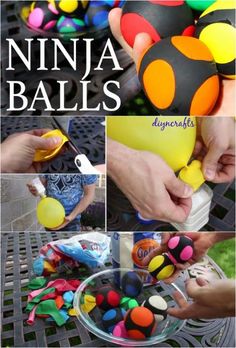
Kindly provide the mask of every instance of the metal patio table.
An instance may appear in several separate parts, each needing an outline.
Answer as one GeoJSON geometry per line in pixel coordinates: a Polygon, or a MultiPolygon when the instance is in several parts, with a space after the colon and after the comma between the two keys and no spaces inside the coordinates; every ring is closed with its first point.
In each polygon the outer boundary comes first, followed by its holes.
{"type": "MultiPolygon", "coordinates": [[[[81,347],[107,347],[108,343],[96,337],[81,325],[77,318],[71,317],[67,323],[61,328],[49,324],[41,319],[37,319],[34,326],[28,326],[25,322],[28,316],[24,311],[29,290],[27,288],[28,281],[32,276],[32,264],[33,260],[38,254],[40,248],[47,243],[55,239],[70,237],[74,233],[45,233],[23,232],[21,233],[5,233],[1,234],[2,300],[2,347],[70,347],[74,346],[81,347]]],[[[224,318],[226,319],[202,320],[188,320],[183,328],[175,335],[168,340],[156,346],[159,347],[235,347],[234,318],[224,318]]],[[[208,256],[199,263],[191,267],[188,271],[184,271],[178,280],[178,284],[183,283],[187,276],[191,276],[204,275],[208,277],[225,278],[224,273],[208,256]]]]}

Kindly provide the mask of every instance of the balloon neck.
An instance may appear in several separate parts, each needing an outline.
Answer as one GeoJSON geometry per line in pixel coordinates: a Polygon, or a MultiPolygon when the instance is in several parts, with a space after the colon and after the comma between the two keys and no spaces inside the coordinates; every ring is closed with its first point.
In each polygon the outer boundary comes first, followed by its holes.
{"type": "Polygon", "coordinates": [[[45,193],[41,193],[40,196],[41,199],[43,199],[47,197],[45,193]]]}
{"type": "Polygon", "coordinates": [[[190,186],[191,186],[195,193],[199,188],[205,181],[204,175],[203,175],[201,167],[202,166],[200,161],[196,160],[193,160],[190,164],[181,169],[180,173],[179,174],[179,179],[181,180],[190,186]]]}

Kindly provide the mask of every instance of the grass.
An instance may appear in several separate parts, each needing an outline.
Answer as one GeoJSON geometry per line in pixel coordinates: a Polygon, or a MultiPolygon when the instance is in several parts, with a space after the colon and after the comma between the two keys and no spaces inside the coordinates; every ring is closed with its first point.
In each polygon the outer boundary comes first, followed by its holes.
{"type": "Polygon", "coordinates": [[[208,254],[217,264],[223,271],[229,279],[230,278],[236,278],[235,269],[235,239],[229,239],[216,244],[209,250],[208,254]]]}

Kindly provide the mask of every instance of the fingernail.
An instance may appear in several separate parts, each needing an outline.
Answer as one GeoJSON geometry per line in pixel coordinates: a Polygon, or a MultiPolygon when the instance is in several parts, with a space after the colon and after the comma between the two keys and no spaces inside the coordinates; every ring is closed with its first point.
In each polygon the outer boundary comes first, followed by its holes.
{"type": "Polygon", "coordinates": [[[53,144],[57,145],[55,144],[58,144],[62,142],[62,138],[60,137],[52,137],[51,140],[53,143],[53,144]]]}
{"type": "Polygon", "coordinates": [[[193,190],[189,185],[185,185],[184,192],[184,197],[187,197],[185,198],[192,196],[193,192],[193,190]]]}
{"type": "Polygon", "coordinates": [[[214,171],[210,169],[206,169],[205,172],[205,178],[208,180],[213,180],[215,176],[215,172],[214,171]]]}

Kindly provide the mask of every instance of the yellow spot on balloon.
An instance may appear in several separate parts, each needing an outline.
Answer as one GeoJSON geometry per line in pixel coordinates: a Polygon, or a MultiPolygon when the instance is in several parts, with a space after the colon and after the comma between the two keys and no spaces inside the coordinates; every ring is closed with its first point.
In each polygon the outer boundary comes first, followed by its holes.
{"type": "Polygon", "coordinates": [[[157,255],[159,256],[154,257],[150,262],[148,266],[148,270],[150,273],[154,271],[162,265],[164,261],[164,257],[161,255],[157,255]]]}
{"type": "Polygon", "coordinates": [[[157,278],[159,280],[167,279],[168,278],[174,273],[175,269],[174,265],[169,265],[165,267],[158,273],[157,278]]]}
{"type": "Polygon", "coordinates": [[[230,62],[236,58],[236,28],[228,24],[224,23],[214,23],[209,25],[208,25],[202,30],[200,34],[199,39],[206,44],[206,45],[210,50],[213,56],[215,61],[219,64],[225,64],[230,62]]]}
{"type": "Polygon", "coordinates": [[[218,0],[209,7],[201,14],[200,18],[204,17],[206,15],[211,12],[219,10],[235,9],[236,5],[235,0],[218,0]]]}
{"type": "Polygon", "coordinates": [[[61,0],[59,4],[60,9],[67,13],[71,13],[75,11],[77,9],[78,5],[78,1],[76,0],[61,0]]]}

